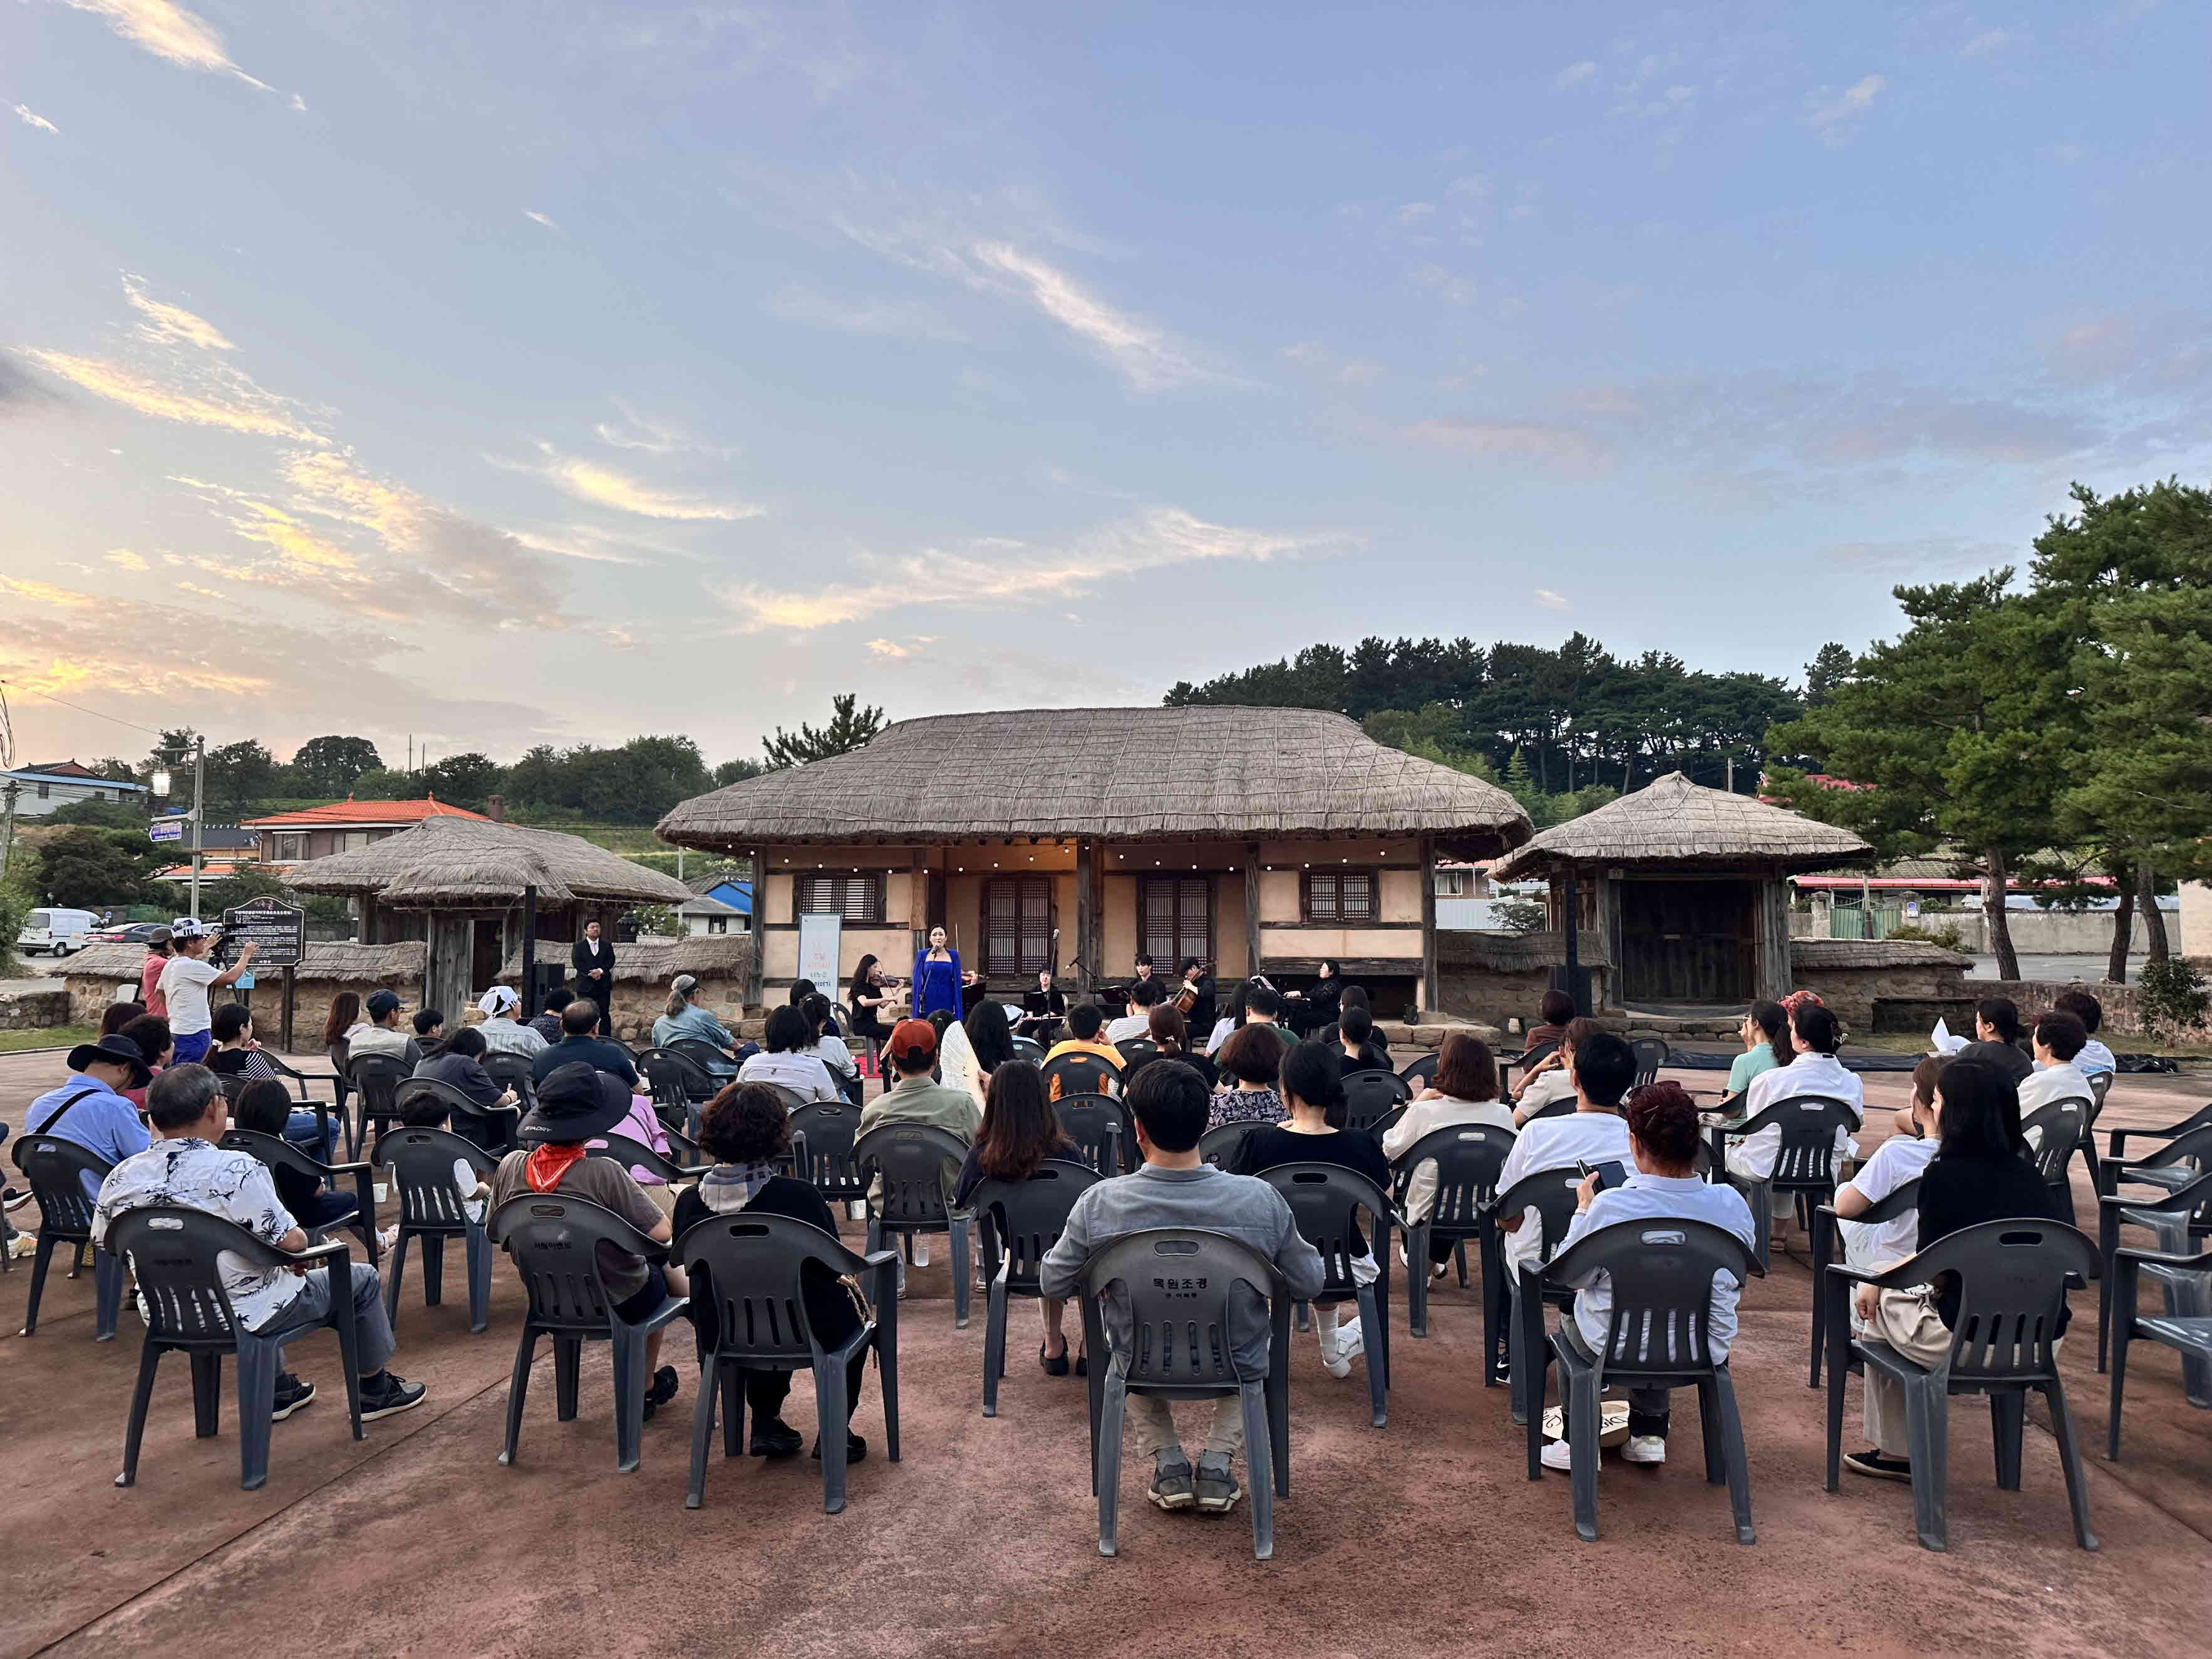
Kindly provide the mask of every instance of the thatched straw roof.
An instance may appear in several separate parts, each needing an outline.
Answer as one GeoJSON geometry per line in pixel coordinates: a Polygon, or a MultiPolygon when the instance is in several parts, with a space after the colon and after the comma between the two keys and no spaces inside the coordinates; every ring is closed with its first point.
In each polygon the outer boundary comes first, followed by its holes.
{"type": "MultiPolygon", "coordinates": [[[[749,934],[725,934],[672,939],[643,940],[616,945],[615,981],[665,985],[678,974],[690,973],[700,978],[744,981],[750,973],[753,941],[749,934]]],[[[538,962],[564,960],[568,945],[542,939],[537,945],[538,962]]],[[[518,982],[520,974],[520,951],[509,954],[497,978],[505,982],[518,982]]],[[[824,995],[842,995],[842,988],[823,988],[824,995]]]]}
{"type": "Polygon", "coordinates": [[[1746,796],[1695,785],[1678,770],[1589,813],[1543,831],[1491,872],[1495,878],[1514,879],[1555,869],[1571,862],[1640,866],[1755,864],[1787,869],[1819,869],[1871,850],[1856,835],[1746,796]]]}
{"type": "MultiPolygon", "coordinates": [[[[386,945],[367,945],[348,942],[309,941],[297,971],[301,978],[368,981],[420,980],[424,969],[427,947],[422,940],[386,945]]],[[[136,982],[146,953],[140,945],[94,945],[70,957],[62,969],[65,977],[136,982]]]]}
{"type": "Polygon", "coordinates": [[[375,896],[383,903],[403,908],[498,908],[520,900],[526,885],[537,885],[541,903],[556,905],[585,900],[680,904],[691,896],[684,883],[568,834],[456,817],[434,817],[416,827],[359,848],[295,866],[286,879],[301,892],[375,896]]]}
{"type": "Polygon", "coordinates": [[[1973,959],[1931,942],[1907,940],[1862,940],[1825,939],[1799,939],[1791,940],[1791,962],[1794,969],[1853,969],[1893,967],[1971,966],[1973,959]]]}
{"type": "Polygon", "coordinates": [[[678,805],[659,823],[662,837],[682,845],[729,852],[776,842],[823,841],[929,843],[1010,835],[1111,838],[1270,839],[1429,833],[1476,856],[1491,854],[1526,840],[1531,826],[1514,799],[1492,784],[1376,743],[1348,718],[1320,710],[1201,706],[1018,710],[930,717],[893,724],[860,750],[737,783],[678,805]]]}

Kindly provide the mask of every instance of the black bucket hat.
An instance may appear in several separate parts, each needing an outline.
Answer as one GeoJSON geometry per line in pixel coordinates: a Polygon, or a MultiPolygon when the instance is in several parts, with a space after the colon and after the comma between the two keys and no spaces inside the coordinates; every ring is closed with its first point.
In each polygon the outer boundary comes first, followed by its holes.
{"type": "Polygon", "coordinates": [[[106,1062],[127,1064],[132,1070],[131,1088],[144,1087],[153,1074],[138,1044],[134,1040],[112,1033],[94,1042],[78,1045],[70,1051],[65,1062],[69,1070],[80,1073],[90,1064],[106,1062]]]}
{"type": "Polygon", "coordinates": [[[522,1139],[564,1144],[583,1141],[604,1135],[629,1115],[632,1096],[622,1079],[579,1060],[556,1067],[537,1086],[535,1106],[519,1129],[522,1139]]]}

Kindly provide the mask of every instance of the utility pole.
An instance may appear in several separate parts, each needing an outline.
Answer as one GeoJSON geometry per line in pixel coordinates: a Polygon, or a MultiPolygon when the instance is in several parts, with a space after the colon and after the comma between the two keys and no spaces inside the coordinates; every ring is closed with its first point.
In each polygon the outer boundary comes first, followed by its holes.
{"type": "Polygon", "coordinates": [[[0,792],[0,881],[4,881],[9,867],[15,829],[15,807],[20,791],[20,783],[10,776],[0,792]]]}
{"type": "Polygon", "coordinates": [[[189,915],[198,921],[200,912],[203,855],[204,738],[196,734],[193,756],[193,803],[191,815],[191,862],[189,915]]]}

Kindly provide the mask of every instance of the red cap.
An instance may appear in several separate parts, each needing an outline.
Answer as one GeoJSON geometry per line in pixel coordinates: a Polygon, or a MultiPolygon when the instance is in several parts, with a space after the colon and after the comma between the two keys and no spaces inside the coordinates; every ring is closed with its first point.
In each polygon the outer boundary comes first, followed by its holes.
{"type": "Polygon", "coordinates": [[[885,1048],[895,1064],[907,1070],[918,1069],[919,1062],[933,1059],[937,1050],[937,1035],[934,1028],[928,1021],[913,1018],[901,1019],[891,1030],[885,1048]]]}

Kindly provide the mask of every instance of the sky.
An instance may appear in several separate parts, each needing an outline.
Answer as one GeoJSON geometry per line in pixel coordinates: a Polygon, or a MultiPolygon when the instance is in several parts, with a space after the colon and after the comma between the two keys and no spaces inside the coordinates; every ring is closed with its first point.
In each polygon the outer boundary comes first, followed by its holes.
{"type": "Polygon", "coordinates": [[[1794,678],[1820,643],[1893,635],[1891,587],[2017,562],[2073,479],[2107,491],[2171,474],[2203,482],[2212,454],[2211,220],[2203,211],[2212,10],[2179,3],[1948,5],[836,4],[8,0],[0,22],[0,656],[20,761],[144,752],[126,721],[291,746],[331,731],[445,754],[688,732],[717,763],[855,690],[898,718],[956,709],[1156,702],[1170,685],[1371,633],[1555,642],[1568,634],[1794,678]]]}

